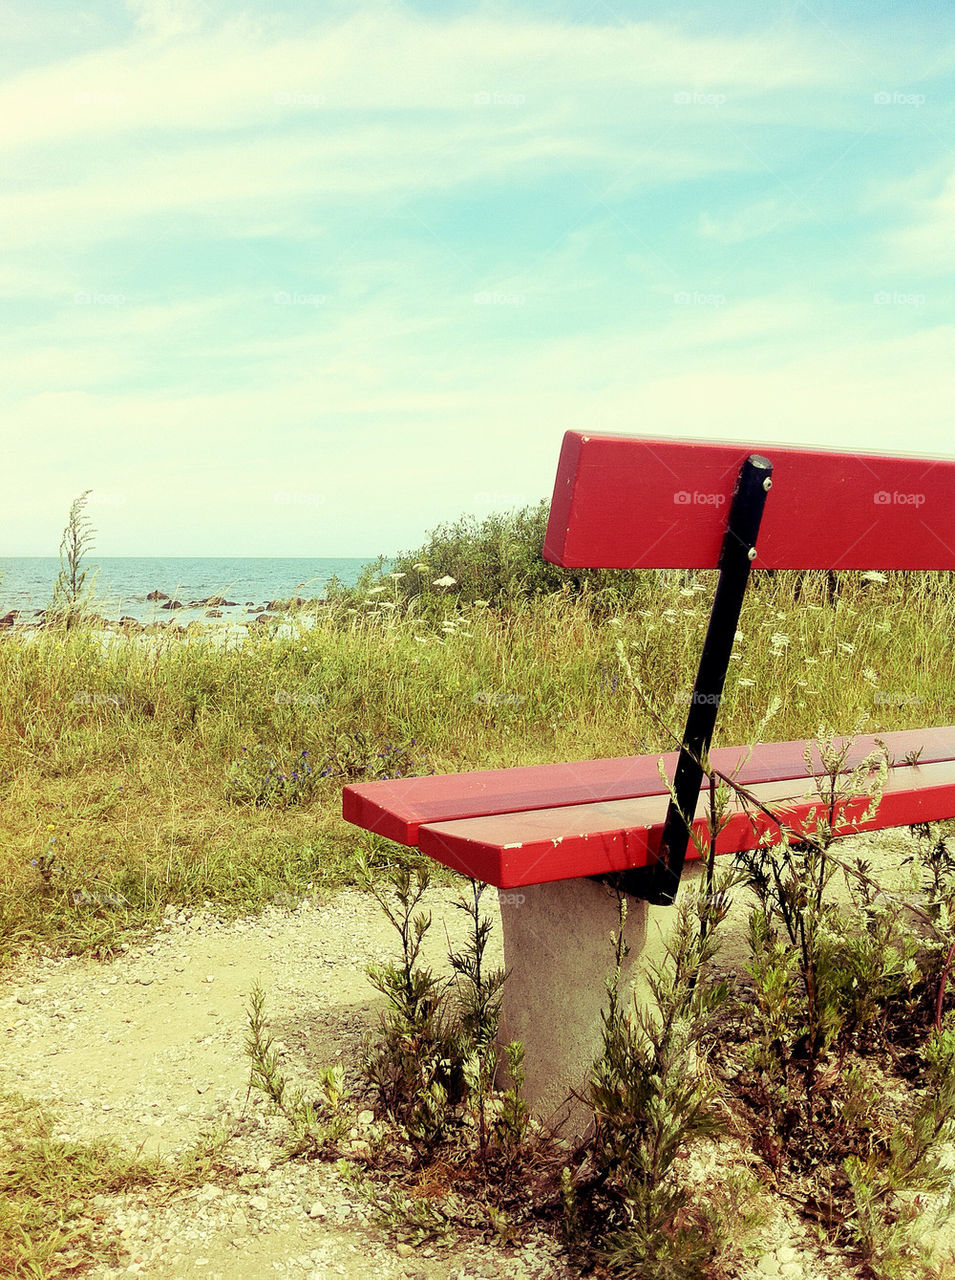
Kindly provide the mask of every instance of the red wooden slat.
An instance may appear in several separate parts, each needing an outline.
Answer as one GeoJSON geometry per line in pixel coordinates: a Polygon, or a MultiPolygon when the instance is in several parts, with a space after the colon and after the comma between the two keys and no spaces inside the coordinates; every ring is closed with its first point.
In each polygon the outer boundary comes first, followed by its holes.
{"type": "MultiPolygon", "coordinates": [[[[343,817],[355,824],[400,843],[416,846],[420,825],[463,818],[512,813],[664,793],[655,755],[630,757],[384,781],[347,786],[343,791],[343,817]]],[[[756,745],[739,778],[741,784],[806,777],[803,741],[756,745]]],[[[923,748],[919,759],[925,763],[955,759],[955,726],[880,734],[895,761],[901,762],[907,753],[923,748]]],[[[746,754],[746,747],[715,748],[710,754],[714,767],[731,776],[746,754]]],[[[847,764],[852,767],[875,747],[874,735],[858,737],[847,764]]],[[[662,755],[668,778],[672,778],[677,756],[675,752],[662,755]]]]}
{"type": "MultiPolygon", "coordinates": [[[[652,850],[658,848],[666,809],[666,797],[652,796],[522,813],[473,818],[422,826],[419,833],[421,852],[465,874],[504,889],[645,866],[652,850]]],[[[851,801],[845,811],[850,821],[844,830],[870,830],[955,817],[955,761],[892,768],[877,815],[864,822],[865,798],[851,801]]],[[[821,803],[804,785],[790,781],[756,784],[750,788],[763,803],[785,809],[785,821],[798,830],[810,830],[821,803]]],[[[722,833],[716,849],[720,853],[755,847],[763,831],[775,829],[766,817],[737,812],[722,833]]],[[[704,795],[695,825],[696,830],[703,831],[704,795]]],[[[692,843],[687,857],[698,856],[692,843]]]]}
{"type": "Polygon", "coordinates": [[[564,436],[544,550],[545,559],[569,567],[637,568],[642,567],[707,568],[716,567],[730,501],[741,462],[751,453],[764,454],[775,468],[757,546],[756,568],[835,569],[955,569],[955,460],[794,449],[755,439],[745,444],[640,439],[569,432],[564,436]]]}

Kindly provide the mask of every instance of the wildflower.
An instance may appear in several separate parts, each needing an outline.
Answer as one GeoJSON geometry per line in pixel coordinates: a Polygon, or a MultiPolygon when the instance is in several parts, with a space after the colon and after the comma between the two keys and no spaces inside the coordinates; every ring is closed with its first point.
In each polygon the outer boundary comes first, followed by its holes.
{"type": "Polygon", "coordinates": [[[417,636],[412,637],[417,643],[422,644],[427,644],[429,640],[425,637],[417,636]]]}
{"type": "Polygon", "coordinates": [[[862,671],[863,679],[870,683],[876,684],[878,678],[877,673],[871,668],[865,667],[862,671]]]}
{"type": "Polygon", "coordinates": [[[752,687],[757,683],[753,680],[746,678],[741,678],[738,682],[739,686],[752,687]]]}
{"type": "Polygon", "coordinates": [[[789,637],[785,634],[776,632],[772,635],[770,639],[771,644],[777,648],[786,648],[789,644],[789,637]]]}
{"type": "Polygon", "coordinates": [[[804,660],[806,665],[816,665],[818,661],[816,658],[806,657],[804,660]]]}
{"type": "Polygon", "coordinates": [[[867,582],[886,583],[888,580],[886,574],[876,571],[866,571],[861,576],[861,580],[867,582]]]}
{"type": "Polygon", "coordinates": [[[429,571],[429,566],[425,564],[421,563],[416,563],[413,567],[416,571],[427,572],[429,571]]]}
{"type": "Polygon", "coordinates": [[[489,602],[482,599],[473,601],[475,607],[489,607],[489,602]]]}
{"type": "Polygon", "coordinates": [[[694,593],[693,588],[681,588],[679,592],[680,595],[686,597],[691,597],[694,593]]]}
{"type": "Polygon", "coordinates": [[[396,582],[406,576],[403,572],[393,572],[388,575],[392,581],[396,582]]]}
{"type": "Polygon", "coordinates": [[[444,575],[444,576],[434,581],[433,585],[446,588],[451,586],[456,585],[456,580],[449,575],[444,575]]]}
{"type": "Polygon", "coordinates": [[[854,654],[854,646],[850,644],[839,642],[839,649],[849,654],[854,654]]]}
{"type": "Polygon", "coordinates": [[[377,587],[370,588],[367,595],[374,595],[379,594],[387,590],[387,588],[383,586],[375,586],[377,587]]]}
{"type": "Polygon", "coordinates": [[[55,830],[55,825],[51,823],[47,825],[47,830],[51,832],[55,830]]]}

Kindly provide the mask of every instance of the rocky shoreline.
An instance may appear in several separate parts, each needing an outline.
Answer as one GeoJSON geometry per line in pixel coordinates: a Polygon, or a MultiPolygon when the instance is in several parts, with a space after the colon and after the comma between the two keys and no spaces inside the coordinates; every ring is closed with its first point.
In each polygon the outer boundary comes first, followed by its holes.
{"type": "MultiPolygon", "coordinates": [[[[196,600],[183,601],[156,588],[138,599],[152,606],[150,614],[155,615],[157,610],[168,611],[168,619],[151,616],[148,620],[125,613],[111,619],[91,608],[81,614],[84,623],[95,628],[124,633],[140,633],[172,628],[182,630],[211,621],[243,626],[254,624],[280,623],[292,614],[316,612],[328,604],[324,597],[306,599],[301,597],[271,601],[261,604],[251,601],[240,603],[217,594],[196,600]],[[180,620],[180,614],[191,614],[195,616],[180,620]],[[201,618],[194,615],[197,610],[202,610],[201,618]]],[[[13,609],[0,613],[0,632],[16,632],[34,631],[62,623],[63,615],[49,608],[24,611],[13,609]]]]}

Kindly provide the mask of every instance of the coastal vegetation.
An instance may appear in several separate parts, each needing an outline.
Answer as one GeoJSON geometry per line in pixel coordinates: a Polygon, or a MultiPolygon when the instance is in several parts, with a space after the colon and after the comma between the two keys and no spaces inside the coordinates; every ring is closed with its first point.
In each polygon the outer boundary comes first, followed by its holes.
{"type": "MultiPolygon", "coordinates": [[[[117,636],[68,613],[70,623],[0,635],[0,815],[4,851],[0,865],[0,956],[9,957],[32,945],[104,952],[119,944],[129,926],[154,923],[170,904],[211,902],[224,912],[247,911],[280,896],[353,881],[359,852],[386,863],[415,856],[368,840],[340,818],[341,786],[362,779],[632,754],[667,749],[682,727],[708,614],[714,574],[595,572],[569,576],[542,561],[543,507],[437,530],[419,550],[369,568],[355,588],[333,583],[328,598],[238,639],[213,626],[185,631],[173,625],[142,636],[117,636]]],[[[756,575],[744,607],[717,730],[721,743],[749,743],[774,698],[779,705],[764,735],[779,740],[812,737],[822,723],[838,732],[894,730],[950,722],[955,693],[950,651],[955,602],[950,574],[843,573],[834,592],[825,574],[756,575]]]]}

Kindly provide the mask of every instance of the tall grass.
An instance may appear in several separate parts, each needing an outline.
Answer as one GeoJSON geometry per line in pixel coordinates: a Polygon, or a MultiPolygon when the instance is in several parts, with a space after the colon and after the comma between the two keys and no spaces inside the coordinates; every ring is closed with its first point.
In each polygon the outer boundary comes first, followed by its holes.
{"type": "MultiPolygon", "coordinates": [[[[240,644],[217,643],[214,633],[120,637],[79,627],[0,636],[0,901],[7,952],[39,935],[84,947],[109,947],[121,924],[155,918],[168,903],[213,900],[222,907],[248,907],[278,892],[297,893],[351,876],[362,835],[340,820],[340,788],[345,777],[380,776],[400,760],[401,771],[438,772],[658,751],[670,745],[665,728],[622,674],[620,649],[668,727],[680,734],[708,615],[713,574],[642,574],[625,595],[612,585],[583,583],[577,592],[527,594],[514,587],[490,605],[432,585],[447,566],[430,564],[427,594],[410,578],[382,578],[386,590],[336,600],[270,635],[257,631],[240,644]],[[315,784],[296,803],[234,804],[229,780],[257,748],[285,771],[307,750],[315,784]],[[440,603],[423,609],[422,593],[440,603]]],[[[812,737],[822,722],[849,733],[865,718],[871,731],[950,723],[955,702],[955,677],[949,655],[955,614],[950,575],[842,575],[838,596],[830,600],[824,575],[784,573],[755,579],[744,608],[717,732],[722,743],[748,743],[773,696],[783,701],[771,728],[774,739],[812,737]]]]}

